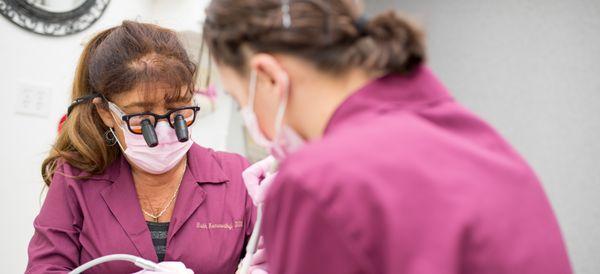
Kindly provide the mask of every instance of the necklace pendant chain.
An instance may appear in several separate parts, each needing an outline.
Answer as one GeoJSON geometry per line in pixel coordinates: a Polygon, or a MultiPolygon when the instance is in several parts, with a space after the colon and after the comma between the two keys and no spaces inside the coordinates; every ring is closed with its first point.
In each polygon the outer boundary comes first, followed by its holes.
{"type": "Polygon", "coordinates": [[[152,214],[143,209],[142,210],[145,215],[150,217],[156,221],[154,222],[158,222],[158,219],[165,214],[170,207],[173,202],[177,196],[181,183],[181,181],[180,181],[173,195],[165,207],[157,214],[152,214]]]}

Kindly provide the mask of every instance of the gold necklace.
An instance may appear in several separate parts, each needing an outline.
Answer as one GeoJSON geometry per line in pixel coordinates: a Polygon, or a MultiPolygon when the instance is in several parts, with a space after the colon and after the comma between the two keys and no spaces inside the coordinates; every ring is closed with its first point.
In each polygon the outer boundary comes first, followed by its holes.
{"type": "Polygon", "coordinates": [[[157,214],[152,214],[148,212],[142,208],[142,210],[145,215],[150,217],[154,219],[156,223],[157,221],[158,223],[158,219],[165,214],[167,210],[171,205],[177,196],[179,190],[180,184],[181,186],[181,181],[180,181],[173,195],[165,207],[157,214]]]}

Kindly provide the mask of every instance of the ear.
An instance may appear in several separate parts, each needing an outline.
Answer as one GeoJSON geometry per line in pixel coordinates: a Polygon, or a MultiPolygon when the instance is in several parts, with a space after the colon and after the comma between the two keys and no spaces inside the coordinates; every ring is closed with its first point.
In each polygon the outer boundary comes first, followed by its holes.
{"type": "Polygon", "coordinates": [[[110,111],[106,106],[106,105],[102,100],[101,98],[94,98],[93,101],[92,101],[97,111],[103,122],[107,127],[112,128],[114,127],[115,123],[113,116],[110,111]]]}
{"type": "Polygon", "coordinates": [[[267,81],[273,86],[272,90],[277,93],[276,96],[278,98],[287,92],[289,88],[289,77],[285,69],[277,59],[273,56],[268,54],[260,53],[252,57],[250,61],[250,65],[251,69],[255,70],[261,77],[263,81],[267,81]]]}

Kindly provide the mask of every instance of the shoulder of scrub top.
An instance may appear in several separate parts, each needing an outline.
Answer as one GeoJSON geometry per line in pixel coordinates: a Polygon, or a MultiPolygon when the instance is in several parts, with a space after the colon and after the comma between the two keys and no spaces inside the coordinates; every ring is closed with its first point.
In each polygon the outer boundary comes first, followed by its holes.
{"type": "Polygon", "coordinates": [[[207,153],[213,157],[217,160],[216,162],[223,171],[230,177],[234,176],[241,178],[241,172],[247,168],[250,165],[246,158],[238,154],[234,153],[221,151],[217,151],[194,144],[190,150],[190,153],[196,153],[200,151],[207,153]]]}
{"type": "MultiPolygon", "coordinates": [[[[194,143],[188,153],[188,161],[193,162],[188,164],[194,168],[193,173],[198,175],[201,179],[214,180],[221,175],[225,175],[229,181],[237,177],[241,180],[241,172],[249,166],[248,161],[241,155],[234,153],[218,151],[208,148],[206,148],[194,143]]],[[[59,160],[57,167],[52,180],[52,184],[56,181],[70,181],[80,183],[91,181],[113,181],[117,179],[121,173],[130,172],[130,166],[125,158],[121,155],[101,173],[95,174],[80,169],[63,160],[59,160]]]]}
{"type": "MultiPolygon", "coordinates": [[[[273,183],[266,197],[267,201],[279,194],[280,191],[287,192],[291,189],[305,193],[320,202],[328,204],[333,199],[344,197],[366,196],[369,191],[374,191],[372,182],[379,182],[381,177],[392,176],[401,177],[424,176],[431,170],[425,168],[428,164],[429,153],[416,153],[423,149],[423,145],[415,145],[426,137],[421,129],[423,123],[418,116],[407,113],[402,115],[402,121],[398,122],[398,116],[378,120],[373,118],[370,114],[360,118],[356,123],[346,123],[325,135],[321,139],[309,143],[288,157],[282,162],[276,179],[273,183]],[[382,161],[386,163],[393,163],[394,173],[390,175],[383,172],[390,172],[390,168],[382,169],[380,165],[382,161]],[[401,149],[409,156],[399,157],[397,152],[401,149]],[[393,126],[394,135],[389,135],[384,132],[393,126]],[[393,147],[386,147],[391,142],[399,145],[393,147]]],[[[434,151],[439,148],[432,140],[425,149],[428,151],[434,151]]]]}
{"type": "Polygon", "coordinates": [[[322,182],[327,182],[330,184],[337,184],[339,183],[348,187],[349,181],[358,181],[365,177],[361,164],[368,165],[368,159],[369,154],[378,154],[384,152],[367,151],[363,148],[357,148],[358,141],[354,138],[361,138],[364,132],[351,129],[343,128],[338,130],[331,135],[327,135],[316,141],[308,143],[299,150],[293,153],[281,162],[276,181],[273,186],[274,187],[280,179],[284,177],[291,181],[298,180],[303,190],[311,192],[323,193],[323,186],[322,182]],[[346,135],[352,137],[336,138],[341,135],[346,135]]]}

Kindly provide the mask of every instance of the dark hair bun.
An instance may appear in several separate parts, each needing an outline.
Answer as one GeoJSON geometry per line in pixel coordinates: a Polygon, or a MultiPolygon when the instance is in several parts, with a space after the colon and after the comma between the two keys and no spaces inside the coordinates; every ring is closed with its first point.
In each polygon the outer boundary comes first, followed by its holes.
{"type": "Polygon", "coordinates": [[[423,32],[410,21],[402,17],[393,11],[388,11],[376,16],[367,23],[365,29],[367,36],[372,39],[375,46],[378,50],[374,51],[367,59],[367,67],[393,73],[408,73],[425,61],[426,55],[425,41],[423,32]]]}

